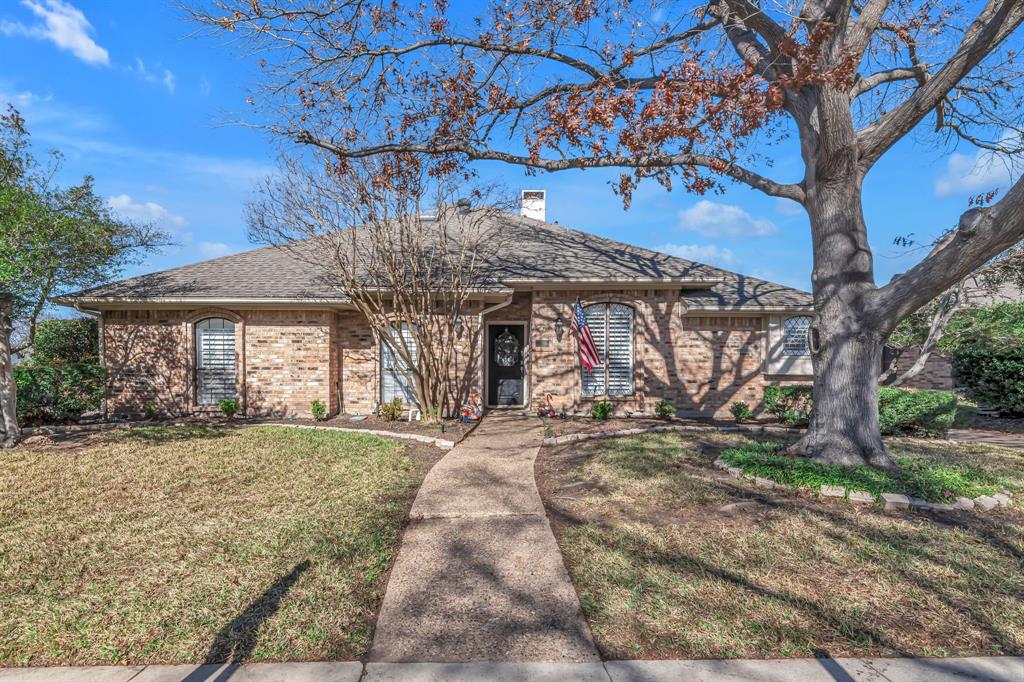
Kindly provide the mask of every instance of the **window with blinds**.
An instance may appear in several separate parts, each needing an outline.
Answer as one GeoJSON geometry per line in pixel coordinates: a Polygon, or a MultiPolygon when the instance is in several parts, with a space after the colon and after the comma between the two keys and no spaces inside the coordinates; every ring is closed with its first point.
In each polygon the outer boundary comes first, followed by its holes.
{"type": "Polygon", "coordinates": [[[632,308],[622,304],[613,303],[609,304],[594,304],[585,308],[588,325],[602,362],[590,371],[581,366],[582,390],[584,396],[623,396],[633,394],[633,368],[634,350],[633,346],[634,312],[632,308]]]}
{"type": "Polygon", "coordinates": [[[798,356],[809,355],[808,333],[812,320],[810,316],[795,316],[785,319],[783,327],[782,354],[786,356],[798,356]]]}
{"type": "MultiPolygon", "coordinates": [[[[416,404],[413,373],[400,356],[386,340],[382,338],[380,351],[381,363],[381,403],[388,403],[397,397],[403,404],[412,405],[416,404]]],[[[415,336],[408,325],[403,323],[401,333],[406,346],[410,350],[414,363],[418,352],[415,336]]],[[[400,343],[397,328],[393,331],[395,343],[400,343]]]]}
{"type": "Polygon", "coordinates": [[[220,400],[236,398],[236,384],[235,324],[231,321],[221,318],[208,318],[195,324],[196,376],[196,402],[200,405],[216,405],[220,400]]]}

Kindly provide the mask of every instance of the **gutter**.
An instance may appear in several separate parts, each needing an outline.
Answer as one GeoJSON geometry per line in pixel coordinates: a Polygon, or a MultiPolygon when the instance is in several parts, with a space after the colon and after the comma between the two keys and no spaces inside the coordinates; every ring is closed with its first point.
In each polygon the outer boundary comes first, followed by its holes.
{"type": "Polygon", "coordinates": [[[484,385],[484,364],[487,360],[485,353],[486,333],[484,323],[484,317],[511,304],[514,296],[510,294],[507,299],[489,307],[485,308],[478,313],[478,332],[479,336],[477,346],[478,359],[479,363],[478,370],[478,381],[485,406],[487,399],[485,393],[487,389],[484,385]]]}

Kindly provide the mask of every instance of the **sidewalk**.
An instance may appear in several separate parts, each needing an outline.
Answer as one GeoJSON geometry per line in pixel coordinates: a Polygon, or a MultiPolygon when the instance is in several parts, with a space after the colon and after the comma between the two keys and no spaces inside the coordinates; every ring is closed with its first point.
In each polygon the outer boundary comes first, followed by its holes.
{"type": "Polygon", "coordinates": [[[565,568],[536,487],[533,467],[544,434],[541,421],[530,416],[488,415],[471,436],[439,461],[429,472],[412,507],[410,523],[390,577],[369,656],[370,661],[598,661],[598,655],[565,568]]]}
{"type": "Polygon", "coordinates": [[[277,663],[230,666],[204,665],[62,668],[0,669],[0,681],[35,682],[345,682],[598,682],[736,682],[755,679],[760,682],[964,682],[971,680],[1002,682],[1021,682],[1024,678],[1024,657],[993,657],[989,658],[927,659],[916,658],[884,659],[706,660],[702,661],[622,661],[574,663],[557,662],[391,663],[277,663]]]}

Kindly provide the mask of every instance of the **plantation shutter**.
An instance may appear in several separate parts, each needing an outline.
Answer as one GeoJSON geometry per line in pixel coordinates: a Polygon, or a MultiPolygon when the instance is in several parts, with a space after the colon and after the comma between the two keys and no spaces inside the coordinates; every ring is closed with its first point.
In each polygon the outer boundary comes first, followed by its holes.
{"type": "Polygon", "coordinates": [[[607,368],[607,395],[612,396],[621,396],[633,394],[633,308],[620,304],[609,304],[608,309],[607,342],[607,354],[605,360],[607,368]]]}
{"type": "MultiPolygon", "coordinates": [[[[413,374],[411,368],[407,366],[401,357],[386,340],[381,339],[381,399],[384,404],[390,402],[396,397],[404,404],[412,405],[416,404],[413,374]]],[[[415,362],[417,356],[416,338],[407,324],[403,324],[401,331],[402,337],[415,362]]],[[[394,332],[395,342],[399,344],[397,328],[394,332]]]]}
{"type": "Polygon", "coordinates": [[[606,358],[607,304],[595,304],[585,308],[588,325],[602,364],[596,365],[590,370],[581,365],[582,379],[582,390],[584,396],[597,396],[604,395],[606,390],[606,375],[605,366],[606,358]]]}
{"type": "Polygon", "coordinates": [[[590,330],[602,362],[590,372],[581,366],[582,392],[584,396],[624,396],[633,394],[633,308],[620,304],[595,304],[585,308],[590,330]]]}
{"type": "Polygon", "coordinates": [[[209,318],[196,324],[196,387],[197,405],[216,405],[220,400],[236,398],[235,339],[235,324],[229,320],[218,318],[209,318]]]}

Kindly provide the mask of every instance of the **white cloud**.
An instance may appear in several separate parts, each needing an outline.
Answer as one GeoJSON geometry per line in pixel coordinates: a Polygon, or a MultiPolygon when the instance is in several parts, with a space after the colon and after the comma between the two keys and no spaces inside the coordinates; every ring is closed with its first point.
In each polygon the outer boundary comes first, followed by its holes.
{"type": "Polygon", "coordinates": [[[96,43],[90,35],[92,26],[81,11],[69,3],[58,0],[45,0],[41,3],[34,0],[22,0],[22,4],[43,21],[39,24],[27,25],[18,22],[4,21],[0,22],[0,31],[8,36],[18,35],[38,39],[49,40],[61,49],[67,50],[84,62],[94,64],[109,65],[109,54],[107,50],[96,43]]]}
{"type": "Polygon", "coordinates": [[[229,255],[236,252],[234,248],[228,244],[221,242],[199,241],[198,248],[201,254],[207,258],[214,258],[229,255]]]}
{"type": "Polygon", "coordinates": [[[739,206],[715,203],[707,200],[700,200],[694,205],[678,212],[680,229],[696,232],[706,237],[732,238],[769,236],[777,233],[778,229],[771,221],[764,219],[756,219],[739,206]]]}
{"type": "Polygon", "coordinates": [[[985,150],[980,150],[973,155],[954,153],[949,157],[945,171],[935,182],[935,194],[941,197],[979,193],[999,188],[1006,189],[1012,184],[1011,167],[1006,159],[985,150]]]}
{"type": "Polygon", "coordinates": [[[108,204],[112,210],[125,219],[171,227],[182,227],[187,223],[183,217],[171,213],[161,205],[154,202],[144,202],[140,203],[133,201],[130,195],[122,194],[108,198],[108,204]]]}
{"type": "Polygon", "coordinates": [[[176,75],[171,71],[163,67],[159,61],[150,67],[141,58],[136,57],[136,62],[134,67],[130,66],[126,68],[127,72],[133,74],[145,82],[162,84],[172,95],[175,92],[176,82],[176,75]]]}
{"type": "Polygon", "coordinates": [[[776,200],[774,209],[776,213],[785,216],[790,217],[794,216],[805,215],[806,211],[802,205],[789,199],[778,197],[776,200]]]}
{"type": "Polygon", "coordinates": [[[713,244],[704,245],[694,244],[674,244],[668,243],[654,248],[658,251],[682,258],[712,265],[725,266],[734,265],[737,261],[734,253],[729,248],[721,248],[713,244]]]}
{"type": "Polygon", "coordinates": [[[212,90],[212,85],[210,81],[204,76],[200,78],[199,90],[201,95],[205,97],[210,95],[212,90]]]}

